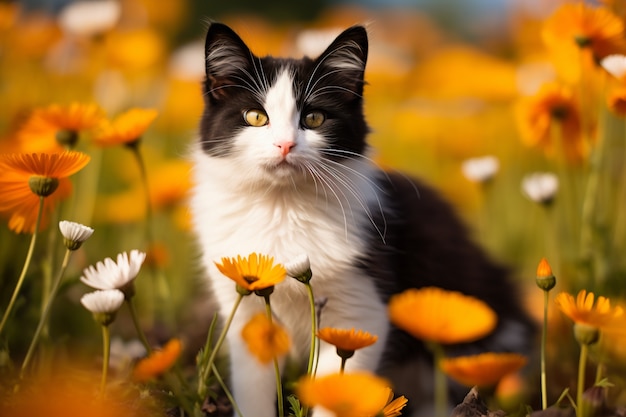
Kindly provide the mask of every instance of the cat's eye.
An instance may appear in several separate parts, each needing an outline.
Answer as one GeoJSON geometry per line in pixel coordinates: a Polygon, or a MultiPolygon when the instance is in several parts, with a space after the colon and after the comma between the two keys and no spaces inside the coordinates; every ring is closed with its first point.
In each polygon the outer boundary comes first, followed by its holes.
{"type": "Polygon", "coordinates": [[[264,111],[256,109],[251,109],[243,112],[244,119],[250,126],[257,127],[265,126],[268,123],[269,119],[267,115],[264,111]]]}
{"type": "Polygon", "coordinates": [[[312,111],[314,112],[307,113],[303,119],[304,126],[310,129],[314,129],[320,127],[324,123],[325,119],[325,115],[321,112],[317,111],[312,111]]]}

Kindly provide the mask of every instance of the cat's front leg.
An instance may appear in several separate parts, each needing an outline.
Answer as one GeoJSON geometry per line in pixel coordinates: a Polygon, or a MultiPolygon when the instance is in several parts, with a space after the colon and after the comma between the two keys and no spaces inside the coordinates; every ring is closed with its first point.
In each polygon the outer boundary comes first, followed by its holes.
{"type": "MultiPolygon", "coordinates": [[[[231,378],[231,388],[236,403],[240,410],[243,417],[271,417],[276,415],[276,392],[275,371],[272,363],[263,364],[250,352],[241,336],[241,326],[234,326],[228,334],[227,340],[229,347],[231,378]]],[[[234,416],[239,416],[235,411],[234,416]]]]}
{"type": "MultiPolygon", "coordinates": [[[[373,345],[357,350],[353,356],[346,361],[345,368],[345,373],[364,371],[372,374],[376,372],[381,361],[389,330],[389,325],[385,306],[381,303],[374,302],[368,305],[367,309],[359,309],[355,308],[355,311],[361,311],[362,314],[347,320],[340,320],[330,326],[340,329],[349,329],[353,328],[366,331],[373,335],[377,335],[378,339],[373,345]]],[[[341,358],[338,356],[336,347],[327,343],[322,341],[321,344],[317,370],[317,376],[320,377],[324,375],[340,372],[341,364],[341,358]]],[[[313,417],[331,417],[335,415],[322,408],[318,407],[313,410],[313,417]]]]}

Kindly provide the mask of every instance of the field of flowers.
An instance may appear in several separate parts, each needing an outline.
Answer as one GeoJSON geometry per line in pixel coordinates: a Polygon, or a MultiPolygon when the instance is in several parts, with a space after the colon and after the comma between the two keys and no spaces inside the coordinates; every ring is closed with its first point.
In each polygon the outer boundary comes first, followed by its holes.
{"type": "MultiPolygon", "coordinates": [[[[221,342],[206,299],[185,200],[191,185],[187,156],[202,111],[203,41],[176,42],[186,16],[185,2],[152,0],[120,1],[79,2],[55,15],[21,9],[18,3],[0,2],[0,326],[0,416],[58,416],[185,415],[222,415],[233,406],[223,402],[219,364],[215,346],[221,342]]],[[[312,22],[276,23],[246,14],[218,17],[237,31],[257,55],[315,55],[334,32],[367,21],[371,39],[365,98],[375,160],[383,167],[426,178],[454,203],[480,243],[497,258],[512,265],[520,285],[520,296],[545,333],[537,341],[537,356],[528,358],[487,357],[445,362],[438,369],[465,385],[483,387],[489,406],[519,415],[558,403],[575,408],[577,416],[623,415],[626,399],[626,319],[621,306],[626,294],[626,69],[626,1],[547,1],[544,11],[510,1],[505,29],[466,40],[417,10],[371,10],[355,7],[331,7],[312,22]]],[[[337,380],[301,380],[299,395],[288,400],[293,408],[279,411],[304,416],[308,407],[321,404],[342,416],[396,416],[403,410],[403,397],[395,398],[386,384],[355,374],[354,392],[340,390],[353,383],[340,373],[337,380]],[[339,391],[349,408],[335,408],[324,395],[339,391]]],[[[220,266],[246,292],[270,298],[263,290],[292,275],[315,289],[305,263],[283,266],[256,254],[234,254],[220,266]],[[240,281],[242,270],[260,262],[259,286],[240,281]]],[[[268,315],[250,324],[250,353],[271,364],[288,349],[288,338],[268,315]]],[[[317,338],[336,345],[343,362],[356,350],[376,342],[374,335],[321,328],[317,338]]],[[[412,294],[391,318],[450,295],[412,294]]],[[[449,339],[400,320],[395,324],[438,345],[449,339]]],[[[463,328],[469,326],[462,298],[453,295],[449,309],[463,328]]],[[[312,346],[309,372],[315,360],[312,346]]]]}

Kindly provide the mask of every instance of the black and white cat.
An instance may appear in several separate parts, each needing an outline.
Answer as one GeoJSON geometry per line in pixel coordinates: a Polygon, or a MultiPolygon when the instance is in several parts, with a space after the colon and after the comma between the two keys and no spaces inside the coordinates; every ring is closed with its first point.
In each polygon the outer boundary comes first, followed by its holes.
{"type": "MultiPolygon", "coordinates": [[[[435,286],[460,291],[488,302],[500,317],[496,333],[472,345],[455,347],[459,352],[500,351],[525,351],[531,343],[532,327],[520,304],[505,268],[489,260],[483,251],[470,242],[466,228],[460,223],[450,207],[429,187],[397,174],[383,172],[368,158],[367,127],[363,112],[364,73],[368,49],[367,31],[358,25],[342,32],[317,59],[257,58],[227,25],[212,23],[206,37],[206,79],[204,85],[205,108],[200,129],[200,140],[193,152],[195,187],[191,203],[194,223],[213,294],[223,315],[229,315],[237,295],[232,281],[221,275],[213,263],[221,258],[257,252],[274,256],[276,262],[287,263],[303,253],[309,256],[314,276],[312,282],[316,296],[328,298],[319,326],[365,330],[379,337],[377,344],[359,351],[347,363],[347,371],[358,369],[376,371],[393,378],[395,392],[407,395],[414,410],[430,402],[430,381],[409,364],[428,366],[428,356],[421,342],[390,326],[385,305],[391,295],[411,287],[435,286]]],[[[275,414],[275,387],[273,366],[261,366],[247,350],[239,335],[244,322],[264,308],[262,297],[245,297],[228,335],[232,391],[244,416],[270,417],[275,414]]],[[[304,285],[290,278],[277,286],[272,296],[272,310],[291,335],[294,355],[307,358],[310,341],[309,305],[304,285]]],[[[338,371],[340,362],[333,348],[322,343],[318,374],[338,371]]]]}

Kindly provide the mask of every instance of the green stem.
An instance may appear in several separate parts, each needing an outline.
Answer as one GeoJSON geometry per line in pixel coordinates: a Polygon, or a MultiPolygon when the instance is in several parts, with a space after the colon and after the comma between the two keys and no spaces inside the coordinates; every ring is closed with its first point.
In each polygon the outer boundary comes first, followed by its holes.
{"type": "Polygon", "coordinates": [[[549,291],[544,291],[543,322],[541,345],[541,388],[542,408],[543,410],[547,409],[547,388],[546,365],[546,352],[547,336],[548,314],[549,295],[549,291]]]}
{"type": "Polygon", "coordinates": [[[215,345],[212,350],[209,358],[200,371],[200,377],[198,383],[198,394],[201,400],[205,399],[207,387],[206,383],[211,373],[215,359],[225,339],[227,333],[237,310],[244,296],[238,293],[238,297],[228,318],[227,319],[215,345]]]}
{"type": "Polygon", "coordinates": [[[52,287],[46,304],[44,308],[34,335],[25,358],[22,364],[20,375],[20,379],[22,379],[31,359],[38,342],[41,333],[47,322],[52,305],[65,272],[67,268],[72,251],[67,248],[62,264],[61,269],[54,282],[52,287]]]}
{"type": "Polygon", "coordinates": [[[152,221],[153,215],[152,206],[150,198],[150,194],[148,178],[146,166],[140,151],[139,148],[139,142],[137,141],[128,146],[131,150],[134,156],[140,171],[140,175],[143,186],[146,211],[146,237],[149,245],[154,243],[154,238],[152,232],[152,221]]]}
{"type": "Polygon", "coordinates": [[[577,388],[576,407],[577,405],[576,413],[577,417],[582,417],[583,412],[582,401],[584,389],[585,381],[585,376],[586,364],[588,353],[588,345],[581,343],[581,348],[579,362],[577,388]]]}
{"type": "Polygon", "coordinates": [[[597,364],[596,373],[595,384],[597,384],[601,381],[604,376],[605,372],[605,367],[604,363],[601,362],[597,364]]]}
{"type": "Polygon", "coordinates": [[[312,376],[313,366],[316,351],[315,347],[317,343],[317,323],[316,316],[315,303],[313,291],[309,282],[304,285],[306,285],[309,301],[311,313],[311,340],[309,356],[307,368],[307,375],[312,376]]]}
{"type": "MultiPolygon", "coordinates": [[[[276,381],[277,400],[278,410],[278,417],[284,417],[284,408],[283,401],[282,384],[280,370],[277,357],[274,354],[273,360],[273,364],[275,373],[276,381]]],[[[269,295],[264,297],[265,301],[266,312],[270,323],[273,321],[269,295]]]]}
{"type": "Polygon", "coordinates": [[[105,390],[106,383],[108,372],[110,353],[110,331],[108,325],[102,325],[103,347],[103,364],[101,381],[100,390],[100,394],[103,395],[105,390]]]}
{"type": "Polygon", "coordinates": [[[153,351],[139,323],[138,317],[133,301],[132,303],[132,298],[126,298],[126,302],[129,308],[134,326],[137,332],[138,336],[146,351],[149,354],[153,351]]]}
{"type": "Polygon", "coordinates": [[[441,368],[441,361],[444,356],[444,354],[442,346],[436,343],[431,343],[430,347],[433,354],[434,362],[434,385],[435,417],[445,417],[448,401],[448,389],[446,376],[441,368]]]}
{"type": "MultiPolygon", "coordinates": [[[[41,261],[41,266],[43,278],[41,304],[41,317],[43,317],[45,308],[49,303],[50,297],[54,297],[52,293],[54,284],[52,277],[54,268],[57,264],[56,254],[56,250],[59,233],[49,233],[48,236],[45,258],[41,261]]],[[[54,219],[49,223],[54,224],[59,224],[60,206],[57,206],[51,216],[54,219]]],[[[48,323],[45,319],[42,332],[46,338],[49,332],[48,323]]]]}
{"type": "MultiPolygon", "coordinates": [[[[139,148],[139,140],[127,146],[131,149],[140,171],[140,177],[143,185],[146,213],[145,230],[147,246],[149,248],[153,247],[156,241],[154,234],[154,218],[153,209],[150,196],[150,191],[148,175],[145,162],[139,148]]],[[[151,263],[150,265],[156,280],[156,293],[158,298],[161,302],[161,306],[167,308],[166,315],[171,321],[175,313],[168,307],[172,304],[167,302],[170,297],[170,290],[169,285],[161,269],[158,265],[151,263]]]]}
{"type": "MultiPolygon", "coordinates": [[[[307,367],[307,376],[314,377],[316,373],[316,366],[314,367],[315,360],[319,355],[319,351],[317,348],[319,344],[316,334],[318,329],[317,315],[313,290],[310,282],[306,282],[305,284],[307,291],[311,313],[311,339],[309,357],[307,367]]],[[[302,411],[302,415],[305,416],[308,414],[308,406],[303,406],[302,411]]]]}
{"type": "Polygon", "coordinates": [[[0,335],[2,333],[12,310],[20,290],[22,286],[27,272],[30,265],[36,244],[37,238],[42,216],[44,203],[44,196],[39,196],[39,206],[34,230],[23,268],[19,277],[8,306],[4,313],[2,320],[0,323],[0,335]]]}
{"type": "Polygon", "coordinates": [[[238,416],[243,417],[242,413],[237,404],[235,400],[221,376],[215,364],[212,364],[212,371],[215,376],[218,383],[221,387],[223,389],[224,393],[229,400],[238,416]]]}

